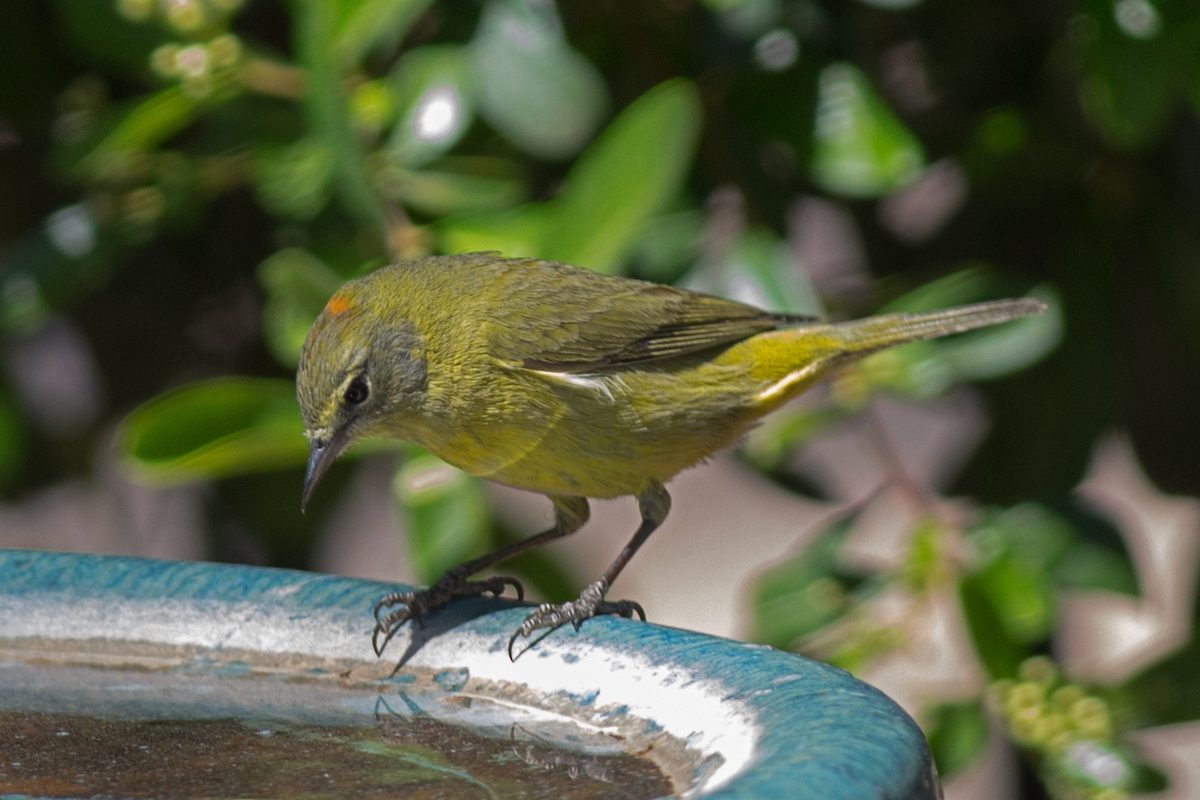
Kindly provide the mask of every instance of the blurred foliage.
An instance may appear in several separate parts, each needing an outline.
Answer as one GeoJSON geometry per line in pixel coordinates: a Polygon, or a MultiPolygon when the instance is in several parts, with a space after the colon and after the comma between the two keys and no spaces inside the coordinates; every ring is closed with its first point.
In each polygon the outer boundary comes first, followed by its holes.
{"type": "MultiPolygon", "coordinates": [[[[304,567],[313,531],[331,510],[336,474],[304,520],[285,513],[280,485],[298,485],[305,452],[290,378],[307,326],[338,283],[402,255],[490,248],[720,292],[782,310],[846,317],[1028,293],[1049,303],[1051,313],[1006,326],[878,354],[839,374],[827,390],[769,417],[741,448],[746,461],[786,487],[820,495],[792,466],[797,450],[866,413],[881,392],[920,402],[972,387],[986,397],[993,432],[950,487],[975,503],[966,520],[946,519],[928,486],[902,565],[867,575],[845,567],[841,552],[863,509],[851,508],[798,557],[777,565],[755,585],[755,638],[862,670],[904,645],[905,631],[872,613],[880,598],[952,591],[991,686],[985,697],[944,699],[924,719],[944,774],[970,766],[988,737],[987,714],[1029,755],[1026,765],[1049,796],[1115,798],[1162,783],[1123,743],[1124,730],[1196,716],[1200,695],[1183,667],[1195,644],[1124,687],[1072,685],[1047,658],[1063,590],[1086,588],[1135,594],[1139,585],[1118,533],[1067,500],[1099,435],[1127,428],[1157,483],[1182,494],[1200,495],[1193,457],[1200,444],[1200,327],[1200,225],[1200,4],[1146,0],[936,4],[913,0],[676,0],[638,3],[493,0],[456,4],[417,0],[53,0],[12,5],[0,38],[7,80],[0,83],[0,326],[7,370],[0,384],[0,488],[11,499],[89,469],[88,457],[117,418],[121,459],[143,480],[160,483],[217,479],[207,496],[220,526],[253,531],[266,561],[304,567]],[[97,408],[79,425],[47,423],[52,403],[15,355],[52,325],[81,331],[103,381],[97,408]],[[1118,695],[1136,714],[1113,713],[1108,704],[1118,695]]],[[[423,577],[516,536],[495,521],[480,483],[408,447],[392,484],[423,577]]],[[[521,557],[514,569],[548,595],[570,592],[575,577],[544,553],[521,557]]]]}

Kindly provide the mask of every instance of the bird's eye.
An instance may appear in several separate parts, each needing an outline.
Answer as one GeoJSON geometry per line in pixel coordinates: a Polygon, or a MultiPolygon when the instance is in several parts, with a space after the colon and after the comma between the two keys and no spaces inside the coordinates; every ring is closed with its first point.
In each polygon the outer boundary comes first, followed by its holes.
{"type": "Polygon", "coordinates": [[[344,402],[350,405],[359,405],[367,399],[369,392],[369,387],[365,379],[361,376],[353,379],[347,387],[343,396],[344,402]]]}

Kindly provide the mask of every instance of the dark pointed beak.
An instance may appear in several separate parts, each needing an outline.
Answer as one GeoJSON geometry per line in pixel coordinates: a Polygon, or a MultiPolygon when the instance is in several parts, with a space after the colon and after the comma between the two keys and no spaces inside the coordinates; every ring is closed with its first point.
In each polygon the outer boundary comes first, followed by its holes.
{"type": "Polygon", "coordinates": [[[345,431],[338,431],[331,437],[327,439],[315,438],[310,442],[310,451],[303,484],[301,503],[301,512],[305,510],[316,486],[340,453],[346,446],[348,439],[345,431]]]}

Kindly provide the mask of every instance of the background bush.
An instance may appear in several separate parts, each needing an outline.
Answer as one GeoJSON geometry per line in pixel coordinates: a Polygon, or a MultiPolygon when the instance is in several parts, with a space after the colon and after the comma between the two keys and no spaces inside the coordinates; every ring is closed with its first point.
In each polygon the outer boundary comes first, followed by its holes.
{"type": "MultiPolygon", "coordinates": [[[[1175,494],[1198,494],[1200,276],[1200,5],[1139,0],[1057,2],[728,0],[643,2],[262,0],[57,0],[7,5],[0,55],[0,321],[7,367],[0,385],[0,488],[12,504],[95,469],[94,456],[120,419],[120,458],[140,479],[159,484],[216,479],[204,500],[209,556],[305,567],[313,533],[337,492],[326,491],[303,520],[294,513],[304,451],[291,385],[298,347],[311,320],[338,283],[402,255],[490,248],[722,292],[774,308],[842,317],[1030,293],[1051,303],[1050,315],[1007,327],[879,355],[839,376],[831,389],[772,418],[741,452],[765,477],[800,493],[822,494],[791,456],[848,419],[861,417],[879,392],[926,400],[972,383],[985,397],[992,431],[948,489],[974,500],[969,514],[946,515],[932,487],[910,486],[919,510],[900,565],[871,575],[845,568],[840,547],[863,508],[851,508],[800,555],[766,574],[755,589],[756,639],[809,652],[860,671],[905,644],[905,633],[874,615],[882,597],[955,596],[987,680],[973,696],[930,707],[922,717],[946,773],[971,765],[987,738],[986,713],[1025,754],[1028,796],[1113,797],[1163,780],[1127,746],[1124,731],[1196,717],[1193,645],[1105,687],[1075,684],[1052,659],[1062,591],[1088,589],[1135,596],[1148,590],[1118,525],[1072,499],[1098,441],[1125,430],[1152,483],[1175,494]],[[48,341],[87,358],[48,375],[36,352],[48,341]]],[[[411,521],[413,560],[424,577],[505,537],[477,483],[412,450],[400,464],[396,498],[411,521]]],[[[543,555],[516,568],[547,595],[571,591],[569,573],[543,555]]]]}

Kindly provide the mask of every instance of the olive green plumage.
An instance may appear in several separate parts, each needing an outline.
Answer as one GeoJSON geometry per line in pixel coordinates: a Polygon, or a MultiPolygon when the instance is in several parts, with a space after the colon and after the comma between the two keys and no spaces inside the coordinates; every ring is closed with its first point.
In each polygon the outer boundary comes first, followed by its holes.
{"type": "MultiPolygon", "coordinates": [[[[492,252],[406,260],[346,284],[336,293],[312,327],[301,354],[296,385],[312,453],[304,499],[339,452],[360,436],[380,436],[413,441],[466,472],[551,496],[560,512],[554,534],[566,533],[563,510],[583,499],[634,495],[666,516],[665,501],[649,502],[674,475],[733,442],[765,414],[803,391],[834,365],[896,344],[969,330],[1042,310],[1035,300],[1006,300],[917,315],[888,315],[850,323],[824,324],[808,318],[767,312],[735,301],[532,259],[505,259],[492,252]]],[[[451,581],[450,597],[469,593],[464,574],[451,581]]],[[[541,623],[534,628],[579,619],[571,617],[541,623]]]]}

